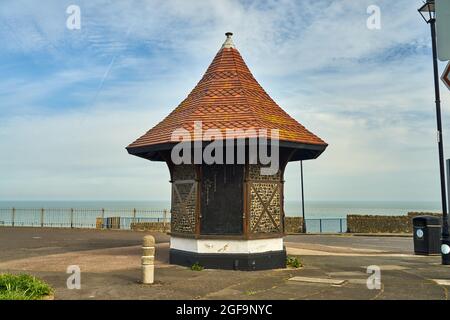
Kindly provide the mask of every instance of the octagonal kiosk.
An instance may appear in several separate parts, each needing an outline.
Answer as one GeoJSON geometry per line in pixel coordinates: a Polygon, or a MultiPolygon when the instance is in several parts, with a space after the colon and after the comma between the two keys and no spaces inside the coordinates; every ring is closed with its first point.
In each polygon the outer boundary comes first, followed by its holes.
{"type": "Polygon", "coordinates": [[[315,159],[325,150],[327,144],[291,117],[276,104],[255,79],[232,42],[231,33],[226,33],[227,38],[200,81],[188,96],[162,121],[127,147],[128,153],[153,161],[163,161],[167,163],[172,183],[171,208],[170,263],[188,266],[197,263],[207,268],[254,270],[285,267],[286,253],[283,243],[284,229],[283,173],[288,161],[315,159]]]}

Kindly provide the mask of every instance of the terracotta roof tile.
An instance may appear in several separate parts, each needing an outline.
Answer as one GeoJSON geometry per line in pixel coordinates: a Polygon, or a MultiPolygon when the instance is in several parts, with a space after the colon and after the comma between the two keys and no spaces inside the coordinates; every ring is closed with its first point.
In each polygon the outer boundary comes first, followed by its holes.
{"type": "Polygon", "coordinates": [[[128,148],[141,147],[171,142],[171,134],[178,128],[184,128],[193,134],[195,121],[203,121],[203,129],[213,128],[218,129],[224,134],[226,129],[279,129],[280,140],[299,143],[326,145],[324,141],[296,121],[275,103],[254,78],[237,49],[224,47],[218,52],[202,78],[191,92],[168,116],[142,136],[128,146],[128,148]]]}

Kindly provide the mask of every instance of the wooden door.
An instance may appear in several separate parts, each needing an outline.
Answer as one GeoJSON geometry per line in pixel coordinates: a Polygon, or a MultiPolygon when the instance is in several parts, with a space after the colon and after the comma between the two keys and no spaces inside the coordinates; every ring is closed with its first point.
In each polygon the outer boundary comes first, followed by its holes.
{"type": "Polygon", "coordinates": [[[243,230],[243,187],[244,165],[202,165],[201,198],[201,234],[242,234],[243,230]]]}

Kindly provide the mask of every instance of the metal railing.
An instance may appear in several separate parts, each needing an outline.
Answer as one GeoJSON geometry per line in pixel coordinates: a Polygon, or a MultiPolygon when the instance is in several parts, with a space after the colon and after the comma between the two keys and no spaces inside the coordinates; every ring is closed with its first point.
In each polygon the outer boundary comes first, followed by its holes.
{"type": "Polygon", "coordinates": [[[306,229],[307,233],[343,233],[347,232],[347,218],[314,218],[312,219],[305,219],[306,225],[306,229]]]}
{"type": "MultiPolygon", "coordinates": [[[[100,209],[78,208],[0,208],[0,226],[27,227],[84,228],[100,228],[123,229],[131,229],[131,223],[154,222],[170,223],[170,210],[127,209],[100,209]]],[[[308,233],[345,233],[347,230],[347,218],[313,218],[311,219],[306,219],[306,228],[308,233]]]]}
{"type": "Polygon", "coordinates": [[[72,208],[0,208],[0,226],[25,227],[49,227],[72,228],[104,228],[131,229],[131,224],[135,222],[159,222],[170,223],[170,214],[168,210],[128,209],[104,209],[72,208]]]}

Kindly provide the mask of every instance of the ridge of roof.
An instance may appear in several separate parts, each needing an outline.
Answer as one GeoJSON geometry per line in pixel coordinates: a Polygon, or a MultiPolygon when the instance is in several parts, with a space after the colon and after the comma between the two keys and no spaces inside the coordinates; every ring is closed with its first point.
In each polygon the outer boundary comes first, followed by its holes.
{"type": "MultiPolygon", "coordinates": [[[[253,106],[253,105],[249,103],[247,96],[248,95],[244,95],[244,100],[247,101],[247,105],[248,107],[255,117],[255,121],[259,123],[260,123],[259,119],[256,116],[256,111],[253,106]]],[[[246,90],[242,83],[239,72],[238,74],[237,72],[237,77],[240,84],[243,89],[244,87],[244,91],[246,90]]],[[[233,55],[233,60],[235,67],[236,70],[237,68],[237,66],[235,57],[233,55]]]]}

